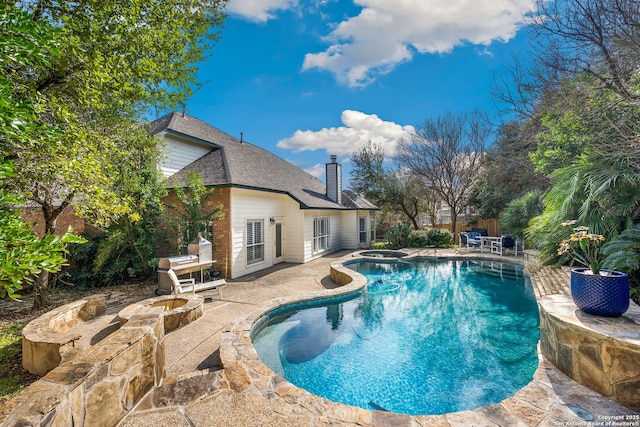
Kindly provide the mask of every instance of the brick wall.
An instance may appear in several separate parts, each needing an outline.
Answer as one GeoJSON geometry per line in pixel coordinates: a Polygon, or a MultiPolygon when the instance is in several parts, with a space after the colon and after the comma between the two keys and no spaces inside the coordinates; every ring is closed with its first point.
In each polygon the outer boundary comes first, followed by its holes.
{"type": "MultiPolygon", "coordinates": [[[[79,234],[85,231],[86,224],[84,219],[76,215],[73,206],[68,206],[59,216],[57,220],[56,234],[60,235],[64,233],[69,226],[73,226],[74,234],[79,234]]],[[[43,236],[45,228],[45,221],[41,209],[38,207],[21,208],[22,214],[22,219],[31,224],[33,230],[39,238],[43,236]]]]}
{"type": "MultiPolygon", "coordinates": [[[[216,188],[212,198],[204,207],[205,210],[211,210],[216,206],[221,203],[223,206],[221,213],[224,215],[222,219],[214,222],[213,229],[213,244],[214,248],[213,259],[217,261],[213,268],[221,272],[221,277],[228,278],[231,272],[231,235],[230,188],[216,188]]],[[[161,252],[165,253],[169,256],[176,255],[177,240],[176,240],[175,232],[171,234],[171,238],[168,244],[171,248],[164,248],[161,252]]],[[[174,205],[179,207],[179,202],[174,191],[171,191],[164,200],[165,205],[170,206],[174,205]]],[[[175,215],[175,210],[169,209],[169,215],[175,215]]]]}

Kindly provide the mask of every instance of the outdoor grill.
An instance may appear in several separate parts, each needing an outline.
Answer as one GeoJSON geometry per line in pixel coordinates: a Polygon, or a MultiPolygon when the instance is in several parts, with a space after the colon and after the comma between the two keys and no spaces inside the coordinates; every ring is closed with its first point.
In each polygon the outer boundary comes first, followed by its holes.
{"type": "Polygon", "coordinates": [[[168,274],[169,269],[172,269],[177,276],[200,271],[200,282],[203,282],[203,271],[211,267],[215,261],[212,258],[212,243],[199,235],[197,238],[188,245],[188,255],[160,258],[158,265],[158,287],[156,291],[156,295],[167,294],[171,294],[173,287],[172,282],[168,274]]]}

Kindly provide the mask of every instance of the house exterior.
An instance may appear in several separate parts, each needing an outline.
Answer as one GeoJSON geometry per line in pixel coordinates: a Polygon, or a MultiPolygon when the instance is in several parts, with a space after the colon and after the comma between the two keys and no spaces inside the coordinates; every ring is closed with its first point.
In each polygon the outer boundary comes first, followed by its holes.
{"type": "MultiPolygon", "coordinates": [[[[166,155],[160,167],[167,178],[168,188],[186,187],[187,172],[192,171],[199,173],[205,186],[216,189],[210,208],[223,203],[224,218],[213,224],[214,257],[217,262],[215,268],[221,271],[224,277],[235,278],[270,267],[280,262],[305,263],[340,249],[367,248],[375,238],[374,215],[378,208],[355,193],[342,188],[341,166],[333,155],[326,167],[327,185],[299,168],[268,151],[227,134],[204,122],[185,114],[174,112],[160,118],[150,124],[151,133],[163,139],[166,155]]],[[[174,192],[170,192],[165,203],[176,204],[177,200],[174,192]]]]}

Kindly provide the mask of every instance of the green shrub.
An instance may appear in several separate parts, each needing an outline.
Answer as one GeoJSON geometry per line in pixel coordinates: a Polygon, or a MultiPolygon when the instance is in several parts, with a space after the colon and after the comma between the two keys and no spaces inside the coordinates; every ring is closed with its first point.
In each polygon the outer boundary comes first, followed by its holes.
{"type": "Polygon", "coordinates": [[[610,242],[606,243],[602,249],[602,253],[607,257],[603,265],[607,268],[618,270],[627,273],[640,270],[640,223],[633,228],[628,229],[624,231],[616,238],[610,242]]]}
{"type": "Polygon", "coordinates": [[[399,249],[407,246],[407,240],[411,232],[410,225],[405,223],[403,224],[399,224],[390,228],[387,234],[387,240],[389,241],[389,245],[388,245],[390,249],[399,249]]]}
{"type": "Polygon", "coordinates": [[[386,242],[374,242],[371,246],[372,249],[382,250],[388,248],[388,243],[386,242]]]}
{"type": "Polygon", "coordinates": [[[624,231],[616,238],[602,247],[602,253],[606,256],[603,267],[628,273],[631,286],[631,296],[635,302],[640,303],[640,283],[637,282],[640,277],[640,223],[634,227],[624,231]]]}
{"type": "Polygon", "coordinates": [[[104,240],[104,233],[94,235],[82,234],[87,241],[85,244],[79,245],[74,244],[69,245],[70,263],[69,267],[63,270],[57,277],[67,283],[73,284],[74,288],[78,288],[82,289],[100,286],[99,275],[95,274],[93,267],[97,252],[101,241],[104,240]]]}
{"type": "MultiPolygon", "coordinates": [[[[530,219],[542,214],[544,207],[543,196],[539,191],[535,190],[509,202],[505,208],[501,213],[499,217],[501,229],[520,238],[524,238],[526,229],[528,228],[530,219]]],[[[528,245],[533,245],[537,242],[528,241],[528,245]]]]}
{"type": "Polygon", "coordinates": [[[406,247],[420,248],[424,248],[430,246],[428,235],[428,229],[422,229],[418,230],[412,230],[409,235],[406,242],[406,247]]]}
{"type": "Polygon", "coordinates": [[[453,235],[449,230],[436,228],[432,228],[427,230],[428,241],[429,241],[431,246],[438,247],[448,247],[453,245],[453,235]]]}
{"type": "Polygon", "coordinates": [[[87,236],[88,243],[70,248],[70,267],[60,275],[61,279],[81,288],[89,288],[116,285],[128,282],[134,279],[138,280],[152,277],[159,262],[155,252],[156,242],[163,237],[163,231],[157,227],[159,212],[155,207],[144,212],[145,216],[139,220],[134,220],[126,216],[115,222],[104,232],[87,236]]]}
{"type": "Polygon", "coordinates": [[[447,229],[429,228],[427,229],[413,230],[408,237],[406,244],[407,247],[423,248],[430,247],[450,247],[453,243],[453,236],[447,229]]]}

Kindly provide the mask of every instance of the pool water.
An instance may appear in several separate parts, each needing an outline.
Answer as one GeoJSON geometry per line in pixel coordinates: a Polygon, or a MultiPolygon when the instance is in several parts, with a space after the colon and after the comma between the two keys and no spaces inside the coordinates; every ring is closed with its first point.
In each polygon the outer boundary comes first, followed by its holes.
{"type": "Polygon", "coordinates": [[[377,250],[373,251],[364,251],[359,254],[362,256],[378,258],[401,258],[407,256],[408,254],[403,252],[386,250],[377,250]]]}
{"type": "Polygon", "coordinates": [[[492,261],[418,259],[393,261],[361,260],[345,265],[365,275],[369,283],[364,290],[346,298],[302,303],[278,309],[258,323],[252,332],[253,343],[262,361],[269,367],[295,385],[330,400],[364,408],[416,415],[438,414],[471,409],[496,403],[510,396],[531,381],[537,365],[538,311],[530,283],[517,265],[492,261]]]}

